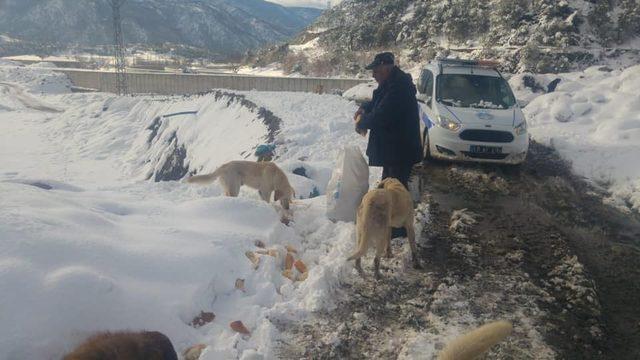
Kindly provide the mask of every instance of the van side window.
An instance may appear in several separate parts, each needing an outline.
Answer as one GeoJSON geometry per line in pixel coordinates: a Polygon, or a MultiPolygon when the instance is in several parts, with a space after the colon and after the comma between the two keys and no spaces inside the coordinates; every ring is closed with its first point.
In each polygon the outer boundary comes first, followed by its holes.
{"type": "Polygon", "coordinates": [[[426,94],[432,97],[433,95],[433,84],[434,80],[433,75],[431,71],[428,70],[425,72],[426,76],[426,94]]]}
{"type": "Polygon", "coordinates": [[[421,74],[420,87],[419,91],[423,94],[427,96],[430,100],[427,101],[427,104],[430,108],[431,106],[433,95],[433,89],[434,81],[433,74],[430,70],[424,69],[421,74]]]}

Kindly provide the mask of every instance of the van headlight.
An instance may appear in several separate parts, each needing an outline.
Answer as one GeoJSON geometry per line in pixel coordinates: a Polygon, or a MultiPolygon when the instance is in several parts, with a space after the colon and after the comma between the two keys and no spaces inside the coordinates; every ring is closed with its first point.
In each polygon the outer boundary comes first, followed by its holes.
{"type": "Polygon", "coordinates": [[[445,116],[440,115],[437,117],[438,121],[438,126],[454,132],[460,129],[461,125],[457,122],[445,116]]]}
{"type": "Polygon", "coordinates": [[[527,126],[526,121],[523,121],[523,122],[516,126],[515,126],[514,130],[516,134],[517,135],[519,136],[525,134],[527,131],[527,126]]]}

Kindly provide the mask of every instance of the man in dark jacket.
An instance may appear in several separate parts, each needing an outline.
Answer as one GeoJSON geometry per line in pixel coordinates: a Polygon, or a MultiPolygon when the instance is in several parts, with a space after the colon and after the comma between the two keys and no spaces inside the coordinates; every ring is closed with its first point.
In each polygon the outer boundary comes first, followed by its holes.
{"type": "Polygon", "coordinates": [[[395,177],[408,188],[408,182],[411,170],[414,165],[422,160],[422,149],[420,133],[418,107],[416,97],[416,88],[413,83],[411,76],[394,65],[394,55],[388,52],[375,55],[374,61],[365,68],[373,71],[373,75],[379,86],[373,93],[372,101],[364,104],[359,108],[354,117],[356,121],[356,130],[363,135],[370,130],[367,152],[370,166],[383,166],[382,179],[389,177],[395,177]]]}

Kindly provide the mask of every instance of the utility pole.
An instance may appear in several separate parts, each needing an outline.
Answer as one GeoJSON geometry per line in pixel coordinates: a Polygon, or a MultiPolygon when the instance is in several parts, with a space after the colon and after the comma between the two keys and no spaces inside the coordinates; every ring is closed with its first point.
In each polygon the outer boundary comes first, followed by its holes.
{"type": "Polygon", "coordinates": [[[128,92],[127,82],[126,65],[124,40],[123,36],[121,20],[120,9],[123,4],[126,0],[109,0],[110,4],[112,8],[114,32],[114,46],[115,50],[114,53],[116,77],[116,92],[120,95],[126,95],[128,92]]]}

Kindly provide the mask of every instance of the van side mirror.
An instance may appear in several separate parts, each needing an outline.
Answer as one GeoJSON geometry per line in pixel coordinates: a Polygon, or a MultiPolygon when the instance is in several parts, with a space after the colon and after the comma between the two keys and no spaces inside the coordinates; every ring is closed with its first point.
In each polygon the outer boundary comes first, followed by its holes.
{"type": "Polygon", "coordinates": [[[420,102],[425,104],[430,107],[431,107],[432,101],[432,96],[422,93],[420,93],[416,95],[416,99],[420,102]]]}
{"type": "Polygon", "coordinates": [[[526,101],[521,99],[517,99],[516,101],[517,105],[521,108],[523,108],[529,103],[526,101]]]}

